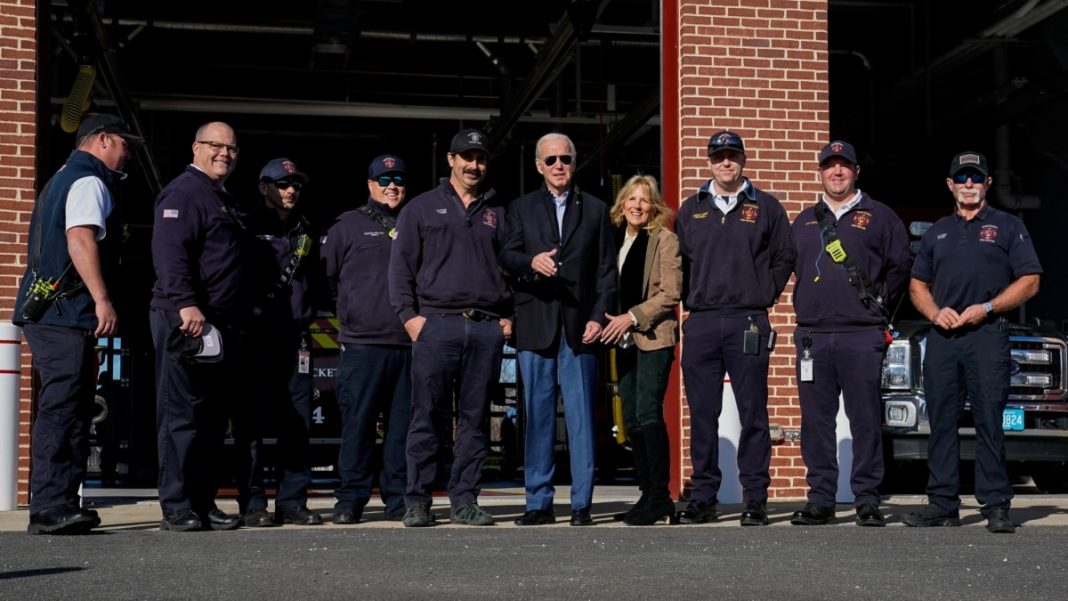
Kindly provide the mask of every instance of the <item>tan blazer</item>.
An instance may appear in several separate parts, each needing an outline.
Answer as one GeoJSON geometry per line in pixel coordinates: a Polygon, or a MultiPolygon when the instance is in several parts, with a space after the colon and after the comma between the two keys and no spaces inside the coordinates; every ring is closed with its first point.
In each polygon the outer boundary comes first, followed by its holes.
{"type": "Polygon", "coordinates": [[[677,236],[672,232],[661,227],[649,231],[642,286],[644,302],[628,309],[638,322],[633,334],[636,346],[644,352],[674,346],[679,340],[679,327],[676,310],[681,298],[682,284],[681,258],[677,236]]]}

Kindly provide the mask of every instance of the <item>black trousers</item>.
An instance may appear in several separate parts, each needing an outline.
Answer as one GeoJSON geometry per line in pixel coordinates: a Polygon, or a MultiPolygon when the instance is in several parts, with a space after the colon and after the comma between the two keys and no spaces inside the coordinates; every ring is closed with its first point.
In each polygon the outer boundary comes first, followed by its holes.
{"type": "Polygon", "coordinates": [[[33,365],[41,380],[31,438],[30,515],[59,506],[80,507],[78,491],[86,473],[88,457],[88,435],[94,408],[95,382],[96,377],[95,338],[90,331],[66,327],[26,323],[23,330],[33,355],[33,365]]]}

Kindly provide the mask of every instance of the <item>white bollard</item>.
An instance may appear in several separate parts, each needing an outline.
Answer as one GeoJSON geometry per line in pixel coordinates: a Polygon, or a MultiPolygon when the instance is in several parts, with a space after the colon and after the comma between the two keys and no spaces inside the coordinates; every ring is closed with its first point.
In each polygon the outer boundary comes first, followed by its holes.
{"type": "Polygon", "coordinates": [[[16,510],[19,431],[19,395],[21,372],[21,328],[9,322],[2,322],[0,326],[0,511],[16,510]]]}
{"type": "Polygon", "coordinates": [[[724,504],[734,504],[742,502],[742,488],[739,478],[737,459],[741,428],[740,418],[732,386],[729,381],[725,381],[723,391],[722,409],[719,418],[719,465],[722,477],[717,497],[718,502],[724,504]]]}
{"type": "Polygon", "coordinates": [[[839,469],[836,502],[840,504],[852,504],[855,498],[851,488],[851,473],[853,461],[852,435],[849,421],[844,409],[844,399],[840,395],[839,402],[839,409],[836,419],[836,433],[838,452],[838,463],[839,469]]]}

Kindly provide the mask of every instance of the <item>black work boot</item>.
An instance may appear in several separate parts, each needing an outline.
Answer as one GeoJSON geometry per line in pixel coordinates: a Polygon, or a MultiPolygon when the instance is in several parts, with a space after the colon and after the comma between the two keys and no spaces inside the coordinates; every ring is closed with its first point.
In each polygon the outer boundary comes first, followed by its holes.
{"type": "Polygon", "coordinates": [[[642,508],[631,513],[624,521],[627,525],[651,525],[663,522],[678,523],[675,508],[668,489],[670,478],[670,449],[666,426],[661,423],[642,427],[642,432],[644,437],[648,468],[647,502],[642,508]]]}
{"type": "Polygon", "coordinates": [[[635,428],[627,431],[631,444],[635,467],[635,473],[641,495],[632,507],[625,512],[616,514],[612,517],[616,521],[623,521],[636,512],[641,511],[648,501],[649,481],[649,470],[645,438],[642,430],[635,428]]]}

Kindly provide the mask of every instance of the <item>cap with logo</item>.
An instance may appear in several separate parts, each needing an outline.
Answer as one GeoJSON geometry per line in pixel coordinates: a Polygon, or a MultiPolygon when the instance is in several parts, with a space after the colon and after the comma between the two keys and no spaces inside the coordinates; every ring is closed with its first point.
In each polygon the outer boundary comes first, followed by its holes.
{"type": "Polygon", "coordinates": [[[819,166],[823,165],[832,158],[839,157],[846,159],[854,166],[859,165],[854,147],[847,142],[839,140],[835,140],[824,146],[819,155],[819,166]]]}
{"type": "Polygon", "coordinates": [[[309,179],[306,174],[300,172],[295,164],[288,159],[283,157],[274,159],[267,163],[261,170],[259,177],[259,182],[273,182],[288,179],[295,179],[305,184],[309,179]]]}
{"type": "Polygon", "coordinates": [[[177,327],[170,332],[166,345],[166,350],[174,360],[187,362],[212,363],[223,360],[223,348],[222,337],[219,331],[210,324],[204,323],[202,329],[201,337],[188,337],[177,327]]]}
{"type": "Polygon", "coordinates": [[[709,156],[718,151],[726,149],[738,151],[744,155],[745,152],[743,140],[737,133],[728,130],[724,130],[713,134],[710,138],[708,144],[708,154],[709,156]]]}
{"type": "Polygon", "coordinates": [[[371,180],[387,174],[395,174],[406,175],[406,168],[403,160],[394,155],[387,154],[379,156],[372,160],[368,167],[368,179],[371,180]]]}
{"type": "Polygon", "coordinates": [[[83,119],[76,132],[76,139],[80,139],[91,134],[99,132],[104,132],[114,134],[120,136],[129,143],[140,144],[145,142],[143,138],[131,132],[129,125],[116,115],[104,113],[97,113],[89,116],[83,119]]]}
{"type": "Polygon", "coordinates": [[[983,154],[972,151],[966,151],[958,154],[952,160],[949,172],[949,176],[951,177],[962,171],[969,170],[975,171],[980,173],[984,176],[988,176],[989,172],[986,158],[983,154]]]}
{"type": "Polygon", "coordinates": [[[472,150],[478,150],[488,154],[489,151],[486,145],[488,141],[485,134],[481,131],[476,129],[464,129],[457,133],[451,140],[449,153],[456,154],[472,150]]]}

